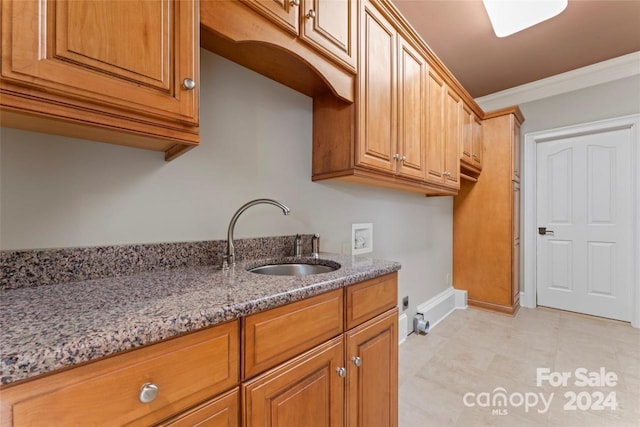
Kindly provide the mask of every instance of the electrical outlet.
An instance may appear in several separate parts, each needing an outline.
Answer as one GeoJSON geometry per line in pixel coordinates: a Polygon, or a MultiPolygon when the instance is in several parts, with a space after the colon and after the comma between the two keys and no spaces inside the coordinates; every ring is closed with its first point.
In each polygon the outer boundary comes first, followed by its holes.
{"type": "Polygon", "coordinates": [[[403,310],[404,310],[408,309],[409,305],[409,298],[408,296],[404,296],[402,300],[402,306],[403,310]]]}

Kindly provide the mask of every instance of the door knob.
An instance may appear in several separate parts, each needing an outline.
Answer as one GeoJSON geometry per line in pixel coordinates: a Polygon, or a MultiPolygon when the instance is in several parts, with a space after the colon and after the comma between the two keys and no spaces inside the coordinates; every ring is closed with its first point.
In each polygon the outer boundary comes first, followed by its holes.
{"type": "Polygon", "coordinates": [[[538,232],[540,235],[544,235],[549,234],[554,235],[554,231],[553,230],[549,230],[545,227],[540,227],[538,228],[538,232]]]}

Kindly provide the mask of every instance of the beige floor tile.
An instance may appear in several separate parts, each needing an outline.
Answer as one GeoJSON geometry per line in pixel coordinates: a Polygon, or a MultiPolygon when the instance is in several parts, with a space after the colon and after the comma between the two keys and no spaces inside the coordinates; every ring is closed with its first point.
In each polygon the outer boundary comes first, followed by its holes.
{"type": "Polygon", "coordinates": [[[546,426],[613,427],[640,426],[640,330],[631,328],[628,324],[549,309],[522,309],[513,317],[472,309],[454,312],[425,336],[411,336],[400,348],[400,392],[399,417],[400,427],[459,426],[463,427],[502,426],[546,426]],[[553,393],[552,403],[548,413],[527,412],[521,407],[508,407],[505,415],[494,414],[491,407],[467,407],[463,400],[465,393],[493,392],[502,387],[506,393],[544,393],[546,400],[553,393]],[[567,392],[588,393],[593,400],[595,391],[607,394],[614,391],[619,405],[616,411],[577,410],[573,412],[564,407],[568,400],[567,392]],[[594,372],[601,367],[616,373],[619,379],[615,387],[575,387],[575,370],[582,367],[594,372]],[[548,368],[551,372],[566,371],[572,374],[567,387],[536,386],[536,368],[548,368]]]}

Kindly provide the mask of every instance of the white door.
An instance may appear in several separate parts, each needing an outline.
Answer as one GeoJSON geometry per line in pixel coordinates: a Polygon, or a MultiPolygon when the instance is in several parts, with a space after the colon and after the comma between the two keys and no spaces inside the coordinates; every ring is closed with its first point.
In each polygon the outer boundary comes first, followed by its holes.
{"type": "Polygon", "coordinates": [[[547,235],[537,234],[537,304],[544,306],[626,321],[631,321],[632,295],[632,210],[630,129],[618,129],[596,133],[562,137],[537,144],[537,227],[547,227],[547,235]]]}

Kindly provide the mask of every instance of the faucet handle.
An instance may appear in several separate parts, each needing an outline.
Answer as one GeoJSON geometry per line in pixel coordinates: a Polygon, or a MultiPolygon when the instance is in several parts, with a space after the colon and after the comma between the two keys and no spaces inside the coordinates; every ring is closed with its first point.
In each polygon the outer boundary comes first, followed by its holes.
{"type": "Polygon", "coordinates": [[[302,240],[300,235],[296,233],[294,244],[294,256],[299,258],[302,254],[302,240]]]}
{"type": "Polygon", "coordinates": [[[312,240],[312,251],[311,256],[318,259],[320,250],[319,247],[320,239],[320,235],[316,233],[316,234],[313,235],[312,240]]]}

